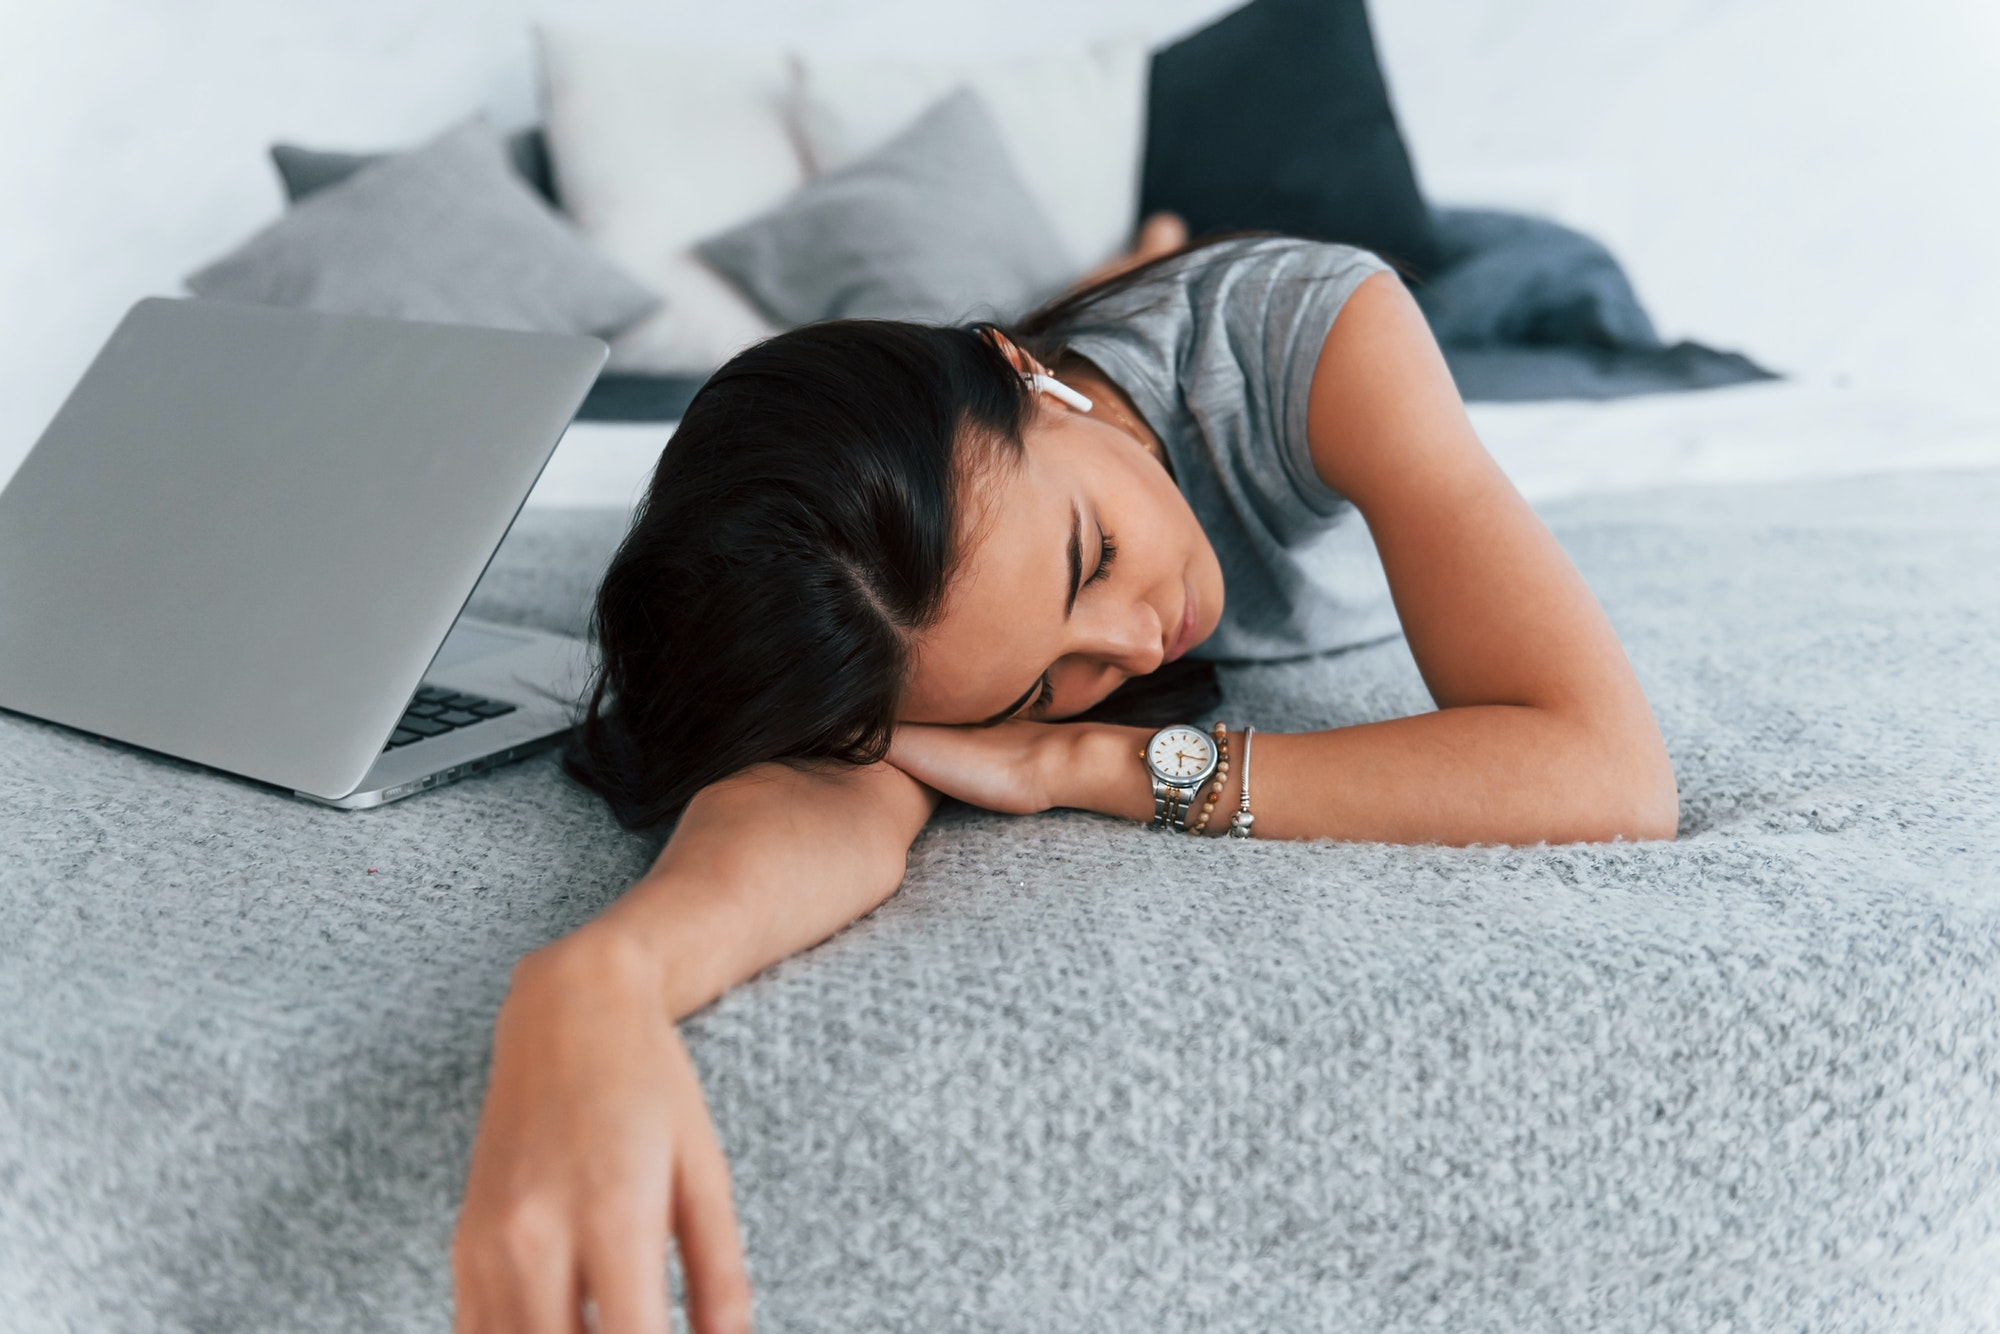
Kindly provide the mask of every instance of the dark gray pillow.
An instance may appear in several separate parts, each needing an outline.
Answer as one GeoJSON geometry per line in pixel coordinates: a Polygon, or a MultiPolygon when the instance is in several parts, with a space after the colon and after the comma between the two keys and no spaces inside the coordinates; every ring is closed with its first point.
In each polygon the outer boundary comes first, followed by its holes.
{"type": "Polygon", "coordinates": [[[659,298],[602,255],[528,187],[510,167],[499,133],[484,118],[474,118],[416,150],[383,159],[312,195],[236,250],[185,279],[197,296],[328,311],[551,332],[608,335],[658,308],[659,298]]]}
{"type": "Polygon", "coordinates": [[[1062,287],[1072,268],[1061,242],[1024,187],[982,100],[967,87],[950,93],[872,155],[808,184],[771,212],[696,245],[697,252],[781,325],[793,325],[839,317],[871,317],[950,322],[983,316],[1010,318],[1062,287]]]}
{"type": "MultiPolygon", "coordinates": [[[[289,202],[295,202],[322,189],[340,183],[360,169],[397,154],[390,152],[361,153],[312,149],[285,143],[276,143],[269,150],[289,202]]],[[[540,126],[532,126],[506,136],[506,151],[515,171],[553,205],[559,206],[545,139],[540,126]]]]}
{"type": "Polygon", "coordinates": [[[1428,276],[1440,267],[1437,238],[1390,100],[1364,0],[1252,0],[1152,57],[1140,215],[1169,210],[1182,216],[1195,238],[1240,229],[1267,229],[1367,248],[1394,265],[1408,264],[1428,276]]]}

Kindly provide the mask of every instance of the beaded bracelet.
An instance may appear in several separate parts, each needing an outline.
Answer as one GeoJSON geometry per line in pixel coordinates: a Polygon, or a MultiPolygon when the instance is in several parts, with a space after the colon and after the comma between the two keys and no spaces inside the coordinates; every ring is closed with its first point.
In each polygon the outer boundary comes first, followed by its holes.
{"type": "Polygon", "coordinates": [[[1212,729],[1218,752],[1219,760],[1209,793],[1205,801],[1198,821],[1187,827],[1189,833],[1196,836],[1204,834],[1212,812],[1225,785],[1229,771],[1229,748],[1227,726],[1222,722],[1217,720],[1212,729]]]}

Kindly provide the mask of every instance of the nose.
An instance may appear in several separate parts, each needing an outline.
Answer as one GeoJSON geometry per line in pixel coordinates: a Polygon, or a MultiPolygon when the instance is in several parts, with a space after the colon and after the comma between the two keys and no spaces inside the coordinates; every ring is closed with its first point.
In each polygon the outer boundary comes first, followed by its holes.
{"type": "Polygon", "coordinates": [[[1127,677],[1150,674],[1162,664],[1167,646],[1160,613],[1146,602],[1136,600],[1116,608],[1100,607],[1078,617],[1079,642],[1072,647],[1073,653],[1124,673],[1127,677]]]}

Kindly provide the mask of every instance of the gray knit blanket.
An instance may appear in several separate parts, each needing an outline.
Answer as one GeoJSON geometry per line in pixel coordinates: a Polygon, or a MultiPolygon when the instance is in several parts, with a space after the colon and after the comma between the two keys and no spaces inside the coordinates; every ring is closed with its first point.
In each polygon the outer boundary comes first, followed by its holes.
{"type": "MultiPolygon", "coordinates": [[[[1656,710],[1682,785],[1678,842],[1515,848],[1172,841],[1089,813],[1011,819],[950,807],[918,841],[905,887],[866,919],[731,993],[684,1025],[733,1167],[763,1331],[1971,1330],[2000,1328],[2000,573],[2000,470],[1576,498],[1541,509],[1609,612],[1656,710]]],[[[622,833],[544,757],[370,813],[343,814],[13,716],[0,716],[0,1324],[10,1330],[442,1330],[447,1322],[449,1238],[484,1080],[491,1020],[516,957],[594,915],[650,861],[652,842],[622,833]]],[[[1227,717],[1276,730],[1339,726],[1431,707],[1401,639],[1321,659],[1226,672],[1227,717]]],[[[620,523],[615,514],[529,512],[475,599],[482,614],[575,629],[620,523]]]]}

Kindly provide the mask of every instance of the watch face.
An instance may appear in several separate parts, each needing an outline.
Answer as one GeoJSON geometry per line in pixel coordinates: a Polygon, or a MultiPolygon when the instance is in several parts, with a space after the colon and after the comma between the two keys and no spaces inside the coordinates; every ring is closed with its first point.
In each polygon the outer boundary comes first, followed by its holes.
{"type": "Polygon", "coordinates": [[[1160,730],[1150,741],[1147,750],[1147,760],[1153,772],[1167,782],[1180,785],[1196,782],[1208,776],[1216,766],[1217,754],[1214,742],[1209,736],[1191,726],[1179,725],[1160,730]]]}

